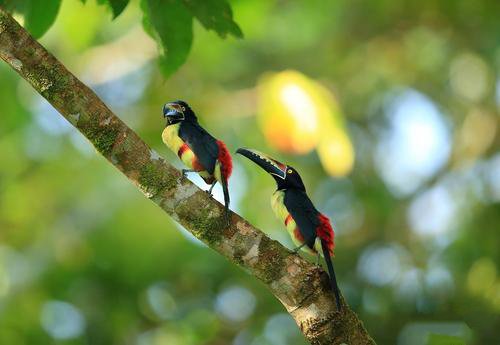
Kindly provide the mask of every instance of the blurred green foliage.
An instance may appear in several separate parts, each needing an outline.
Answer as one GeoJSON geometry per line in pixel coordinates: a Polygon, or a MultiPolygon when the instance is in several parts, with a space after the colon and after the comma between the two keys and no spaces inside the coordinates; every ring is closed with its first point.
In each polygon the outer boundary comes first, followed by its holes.
{"type": "MultiPolygon", "coordinates": [[[[233,21],[231,8],[225,0],[141,0],[141,8],[143,12],[143,24],[146,31],[157,41],[161,53],[159,57],[160,69],[166,78],[179,68],[186,60],[191,47],[193,36],[192,28],[193,24],[193,17],[199,20],[206,29],[216,31],[220,37],[225,37],[228,33],[241,39],[244,35],[238,25],[233,21]]],[[[55,20],[62,0],[0,0],[0,5],[9,11],[23,16],[25,27],[35,38],[39,38],[48,30],[55,20]]],[[[96,0],[98,4],[108,6],[111,10],[114,19],[120,15],[128,4],[130,0],[96,0]]],[[[79,0],[85,4],[87,0],[79,0]]]]}
{"type": "Polygon", "coordinates": [[[2,6],[6,9],[23,15],[25,22],[25,28],[36,38],[40,37],[50,28],[56,17],[60,6],[61,0],[48,0],[44,1],[30,0],[26,1],[8,0],[0,0],[0,6],[2,6]]]}
{"type": "MultiPolygon", "coordinates": [[[[92,87],[115,112],[159,153],[180,167],[179,161],[161,144],[161,107],[167,100],[184,99],[192,105],[207,130],[225,141],[232,152],[241,146],[254,147],[298,168],[315,204],[332,219],[336,230],[336,267],[341,290],[379,344],[453,343],[455,337],[468,344],[496,344],[500,335],[500,240],[498,234],[500,219],[500,78],[500,3],[496,0],[468,1],[338,1],[232,0],[230,11],[224,2],[213,2],[226,21],[197,13],[204,5],[197,1],[181,2],[194,37],[175,64],[186,63],[166,81],[156,61],[159,50],[140,25],[145,1],[111,2],[108,10],[100,1],[63,0],[54,23],[40,41],[74,73],[92,87]],[[258,81],[264,73],[290,69],[299,71],[333,91],[343,112],[357,158],[352,173],[344,178],[329,178],[316,154],[289,155],[272,150],[256,121],[258,81]],[[245,40],[221,40],[218,35],[240,36],[235,21],[245,34],[245,40]]],[[[305,344],[291,318],[262,284],[190,237],[114,169],[71,126],[4,63],[0,66],[0,344],[305,344]]],[[[293,246],[282,225],[274,218],[268,202],[275,185],[270,178],[250,164],[234,156],[235,171],[230,183],[232,208],[286,246],[293,246]]],[[[15,17],[40,35],[48,28],[52,11],[41,22],[32,22],[27,10],[18,9],[15,17]]],[[[155,18],[168,39],[178,39],[167,34],[178,17],[155,18]]],[[[174,1],[147,1],[147,5],[178,4],[174,1]]]]}

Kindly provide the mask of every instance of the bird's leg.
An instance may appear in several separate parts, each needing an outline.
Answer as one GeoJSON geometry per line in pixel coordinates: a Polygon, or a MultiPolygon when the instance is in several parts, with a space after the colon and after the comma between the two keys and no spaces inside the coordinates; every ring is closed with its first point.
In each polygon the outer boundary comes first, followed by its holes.
{"type": "Polygon", "coordinates": [[[316,262],[317,266],[320,266],[320,254],[318,251],[317,256],[316,262]]]}
{"type": "Polygon", "coordinates": [[[226,226],[229,226],[231,223],[230,211],[228,207],[229,206],[226,206],[224,212],[224,219],[226,226]]]}
{"type": "Polygon", "coordinates": [[[214,187],[217,182],[218,181],[214,181],[209,189],[210,190],[205,191],[211,196],[212,196],[212,191],[214,187]]]}
{"type": "Polygon", "coordinates": [[[296,255],[302,247],[303,248],[306,244],[307,243],[303,243],[303,244],[293,250],[293,251],[296,255]]]}
{"type": "Polygon", "coordinates": [[[194,172],[195,172],[195,170],[189,169],[182,169],[181,172],[182,172],[182,176],[185,177],[186,177],[187,173],[194,172]]]}

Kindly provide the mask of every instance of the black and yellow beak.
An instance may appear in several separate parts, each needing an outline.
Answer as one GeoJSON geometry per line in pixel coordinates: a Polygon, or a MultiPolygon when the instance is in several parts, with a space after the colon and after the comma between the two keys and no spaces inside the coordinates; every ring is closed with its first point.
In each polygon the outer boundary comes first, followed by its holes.
{"type": "Polygon", "coordinates": [[[258,165],[267,172],[272,175],[280,178],[284,180],[286,177],[287,167],[284,163],[279,162],[263,153],[256,150],[249,149],[243,148],[239,148],[236,152],[246,157],[251,160],[258,165]]]}
{"type": "Polygon", "coordinates": [[[169,102],[171,103],[166,103],[163,108],[163,115],[166,120],[167,120],[167,124],[168,124],[184,120],[185,119],[184,110],[182,106],[181,105],[174,102],[169,102]]]}

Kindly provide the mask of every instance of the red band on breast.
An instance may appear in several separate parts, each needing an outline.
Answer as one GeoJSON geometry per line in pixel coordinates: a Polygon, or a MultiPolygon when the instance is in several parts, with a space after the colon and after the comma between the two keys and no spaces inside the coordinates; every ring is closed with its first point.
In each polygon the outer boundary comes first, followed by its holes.
{"type": "Polygon", "coordinates": [[[179,158],[183,159],[182,158],[182,155],[188,150],[190,149],[188,145],[185,142],[179,149],[177,154],[179,158]]]}
{"type": "Polygon", "coordinates": [[[300,229],[297,227],[296,227],[293,232],[294,236],[298,241],[298,242],[303,243],[304,243],[304,239],[301,232],[300,233],[300,229]]]}

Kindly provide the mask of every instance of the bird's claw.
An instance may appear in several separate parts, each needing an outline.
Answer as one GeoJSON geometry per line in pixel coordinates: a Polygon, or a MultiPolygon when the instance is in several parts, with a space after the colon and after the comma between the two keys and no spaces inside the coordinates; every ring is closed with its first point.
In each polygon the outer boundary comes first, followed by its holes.
{"type": "Polygon", "coordinates": [[[226,210],[224,216],[223,215],[224,219],[224,222],[227,227],[230,226],[231,222],[231,217],[228,210],[226,210]]]}
{"type": "Polygon", "coordinates": [[[306,245],[304,244],[301,245],[293,249],[293,253],[296,254],[306,245]]]}

